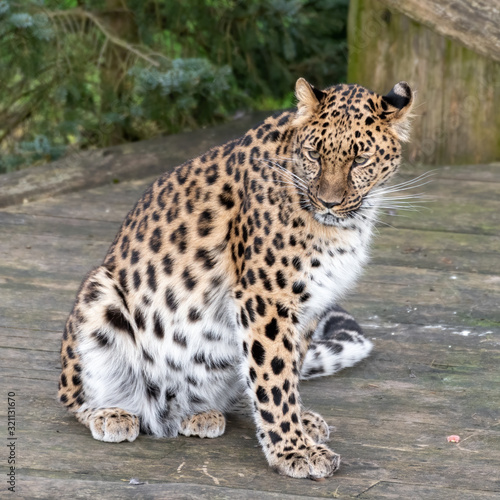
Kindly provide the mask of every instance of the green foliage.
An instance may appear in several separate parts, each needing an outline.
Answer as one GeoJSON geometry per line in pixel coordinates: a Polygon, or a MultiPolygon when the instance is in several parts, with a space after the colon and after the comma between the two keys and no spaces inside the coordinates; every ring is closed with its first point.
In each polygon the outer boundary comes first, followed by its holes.
{"type": "MultiPolygon", "coordinates": [[[[346,23],[348,0],[174,0],[160,4],[159,14],[164,26],[182,47],[182,56],[202,54],[217,64],[229,64],[241,89],[251,96],[270,96],[281,98],[293,89],[293,84],[298,76],[304,76],[320,87],[345,79],[346,23]],[[193,12],[203,12],[203,15],[193,17],[193,12]]],[[[139,6],[142,0],[135,0],[139,6]]]]}
{"type": "Polygon", "coordinates": [[[231,89],[229,82],[231,78],[231,69],[227,66],[217,68],[206,59],[190,58],[186,59],[174,59],[167,69],[133,67],[128,74],[133,77],[134,83],[133,93],[134,97],[133,105],[130,109],[131,114],[139,119],[148,119],[155,123],[165,124],[169,131],[178,131],[187,125],[196,126],[198,120],[203,123],[212,119],[225,116],[226,112],[225,103],[230,109],[231,105],[227,98],[227,94],[231,89]]]}
{"type": "Polygon", "coordinates": [[[49,161],[75,150],[106,146],[215,123],[243,108],[273,109],[293,105],[293,83],[298,76],[304,76],[319,87],[345,79],[345,28],[348,0],[28,0],[21,2],[0,0],[0,172],[49,161]]]}

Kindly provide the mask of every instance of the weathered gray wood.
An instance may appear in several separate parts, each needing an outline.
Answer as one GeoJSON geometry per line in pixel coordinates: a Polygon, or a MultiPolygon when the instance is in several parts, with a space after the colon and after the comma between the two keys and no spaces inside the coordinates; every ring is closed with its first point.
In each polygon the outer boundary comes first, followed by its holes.
{"type": "Polygon", "coordinates": [[[500,2],[496,0],[412,0],[408,1],[388,0],[350,0],[349,31],[349,55],[348,80],[354,83],[359,83],[380,93],[385,93],[398,81],[405,80],[417,91],[411,143],[407,148],[407,156],[411,161],[437,165],[490,162],[500,160],[500,115],[497,111],[500,105],[500,44],[498,34],[500,27],[500,2]]]}
{"type": "MultiPolygon", "coordinates": [[[[428,183],[411,191],[404,191],[395,195],[420,193],[425,197],[421,200],[411,202],[417,207],[415,211],[397,211],[397,216],[390,216],[383,220],[394,227],[443,231],[450,232],[450,225],[454,225],[451,232],[458,232],[498,236],[500,224],[500,201],[498,194],[500,187],[500,164],[488,166],[484,171],[479,172],[472,170],[471,181],[459,170],[455,175],[446,169],[438,169],[426,180],[421,181],[428,183]],[[476,179],[483,172],[486,177],[476,179]],[[485,206],[486,199],[492,202],[485,206]]],[[[28,206],[14,207],[12,211],[28,215],[32,214],[54,216],[63,225],[61,218],[76,217],[74,224],[78,227],[84,225],[80,220],[101,220],[107,223],[116,222],[116,229],[152,178],[145,181],[136,181],[125,185],[122,192],[121,186],[110,186],[92,189],[88,193],[88,197],[84,201],[81,194],[75,193],[75,204],[70,207],[64,207],[64,199],[55,199],[39,204],[35,203],[28,206]]],[[[407,167],[403,169],[398,181],[403,182],[422,174],[427,169],[407,167]]],[[[5,231],[10,231],[25,224],[24,219],[21,217],[6,223],[5,231]]],[[[39,234],[45,226],[46,220],[40,219],[34,234],[39,234]]],[[[26,223],[31,220],[27,216],[26,223]]]]}
{"type": "MultiPolygon", "coordinates": [[[[39,478],[35,479],[22,477],[22,486],[19,491],[33,499],[64,498],[71,492],[73,498],[105,498],[109,500],[147,499],[170,500],[189,500],[208,499],[229,500],[252,500],[256,498],[256,490],[248,489],[240,489],[193,484],[142,484],[135,486],[128,484],[127,480],[117,481],[99,481],[91,482],[78,479],[56,478],[58,479],[39,478]]],[[[265,492],[259,492],[257,497],[266,500],[297,500],[304,497],[299,495],[265,492]]],[[[309,496],[308,498],[315,499],[321,497],[309,496]]]]}
{"type": "Polygon", "coordinates": [[[395,481],[380,481],[375,484],[368,490],[358,497],[362,499],[374,499],[383,498],[399,500],[405,498],[433,499],[446,500],[467,499],[476,500],[497,498],[498,493],[494,492],[472,490],[430,486],[428,485],[399,483],[395,481]]]}
{"type": "Polygon", "coordinates": [[[467,47],[484,56],[500,61],[500,0],[407,0],[403,2],[396,0],[385,0],[389,6],[404,13],[408,17],[427,26],[440,34],[458,41],[467,47]]]}

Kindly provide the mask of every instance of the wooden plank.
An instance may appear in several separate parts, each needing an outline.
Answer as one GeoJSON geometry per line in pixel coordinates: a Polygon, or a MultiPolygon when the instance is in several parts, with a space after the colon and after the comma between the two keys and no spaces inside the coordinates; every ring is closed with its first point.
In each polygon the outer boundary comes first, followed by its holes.
{"type": "Polygon", "coordinates": [[[56,237],[60,235],[67,238],[84,239],[91,240],[95,238],[108,241],[110,234],[115,235],[122,221],[96,221],[81,219],[58,217],[51,217],[28,214],[17,214],[4,211],[0,213],[0,224],[2,237],[2,241],[5,241],[9,234],[46,235],[50,237],[56,237]]]}
{"type": "MultiPolygon", "coordinates": [[[[17,380],[16,383],[22,392],[24,392],[26,382],[31,381],[35,381],[38,385],[42,381],[49,382],[54,389],[58,383],[54,381],[57,381],[57,375],[54,379],[54,371],[40,370],[30,369],[32,370],[21,373],[17,367],[12,368],[4,367],[0,367],[0,375],[3,381],[17,380]]],[[[9,391],[14,386],[9,383],[9,391]]],[[[2,385],[6,386],[8,382],[3,382],[2,385]]]]}
{"type": "MultiPolygon", "coordinates": [[[[459,328],[447,327],[421,327],[417,325],[403,325],[385,324],[381,325],[367,325],[365,329],[368,337],[374,339],[375,349],[369,359],[356,367],[342,372],[334,377],[303,383],[304,394],[312,394],[313,399],[322,400],[324,395],[330,393],[335,397],[333,390],[346,393],[348,401],[357,404],[366,397],[377,396],[391,388],[391,377],[396,377],[398,390],[405,389],[404,397],[417,400],[428,385],[444,395],[447,390],[473,390],[479,378],[485,383],[481,392],[476,391],[461,396],[457,393],[454,397],[462,402],[487,398],[491,394],[496,394],[496,386],[500,381],[500,376],[496,368],[500,359],[500,329],[494,330],[479,329],[465,331],[459,328]],[[331,388],[334,381],[336,389],[331,388]]],[[[23,371],[38,370],[37,364],[30,364],[38,349],[35,345],[31,350],[26,343],[21,342],[13,346],[7,346],[2,343],[0,354],[3,360],[11,360],[11,353],[15,352],[17,367],[23,371]]],[[[59,335],[55,332],[37,332],[37,336],[45,338],[47,346],[44,353],[45,364],[58,368],[59,358],[59,335]]],[[[8,332],[13,330],[3,328],[1,332],[8,332]]],[[[52,410],[41,410],[44,417],[46,412],[52,410]]],[[[344,411],[336,408],[336,413],[344,411]]],[[[410,403],[411,409],[415,405],[410,403]]]]}
{"type": "MultiPolygon", "coordinates": [[[[426,390],[425,385],[445,396],[446,391],[454,392],[453,398],[457,403],[472,402],[486,399],[486,405],[495,405],[495,401],[488,400],[490,394],[496,394],[496,388],[500,380],[496,367],[500,359],[500,329],[492,330],[466,331],[450,327],[423,328],[416,325],[396,325],[386,324],[380,329],[371,325],[366,328],[367,335],[375,340],[375,350],[368,360],[353,369],[343,371],[335,377],[303,383],[304,394],[321,401],[324,395],[329,393],[336,397],[345,392],[350,403],[357,404],[366,397],[378,397],[388,390],[404,390],[404,394],[395,397],[408,397],[410,402],[406,409],[414,408],[419,402],[415,403],[426,390]],[[482,392],[475,391],[475,384],[479,378],[484,384],[482,392]],[[396,375],[395,385],[389,380],[396,375]],[[332,389],[331,384],[335,381],[336,389],[332,389]],[[473,391],[461,395],[460,391],[473,391]]],[[[37,349],[19,345],[14,348],[3,347],[0,352],[4,361],[12,358],[14,352],[16,366],[23,371],[40,369],[32,361],[37,349]]],[[[47,343],[50,347],[43,355],[42,365],[50,369],[58,369],[59,358],[58,351],[59,344],[56,332],[49,332],[47,343]]],[[[345,415],[344,410],[336,408],[335,411],[345,415]]],[[[459,411],[454,418],[461,418],[459,411]]],[[[439,403],[437,398],[432,403],[439,403]]]]}
{"type": "MultiPolygon", "coordinates": [[[[490,214],[491,222],[489,228],[493,237],[489,239],[480,234],[478,238],[463,236],[459,233],[450,232],[450,227],[457,228],[457,221],[450,221],[450,217],[440,223],[441,229],[435,235],[433,231],[425,232],[430,218],[436,232],[435,219],[442,219],[444,207],[452,213],[461,213],[454,207],[450,207],[449,200],[442,200],[439,205],[433,205],[430,211],[412,214],[404,218],[387,216],[386,220],[398,229],[423,227],[417,234],[407,230],[402,236],[407,239],[414,235],[413,241],[420,244],[411,243],[403,248],[403,252],[411,253],[422,262],[432,262],[426,243],[435,247],[433,253],[435,259],[432,267],[437,268],[443,265],[450,269],[462,268],[466,270],[488,272],[490,260],[492,269],[496,268],[494,260],[499,258],[496,250],[498,243],[498,223],[495,205],[476,202],[480,194],[484,191],[482,183],[475,183],[477,195],[470,204],[476,207],[481,206],[490,214]],[[457,246],[462,248],[456,253],[457,246]],[[481,261],[477,262],[479,253],[481,261]]],[[[36,216],[3,214],[2,222],[7,231],[18,230],[35,238],[26,242],[26,247],[33,247],[30,243],[37,244],[35,236],[47,234],[52,238],[52,231],[57,230],[63,238],[84,237],[86,221],[71,218],[55,219],[36,216]]],[[[94,248],[96,239],[107,243],[112,240],[122,214],[110,216],[117,221],[116,225],[107,221],[112,225],[88,223],[91,230],[87,231],[88,245],[84,251],[94,251],[95,260],[94,265],[100,261],[105,252],[107,244],[94,248]]],[[[391,238],[385,236],[394,234],[381,228],[379,237],[375,240],[376,248],[387,249],[387,258],[377,252],[375,262],[388,262],[395,255],[396,264],[405,260],[399,252],[394,253],[392,246],[397,246],[398,234],[391,238]]],[[[471,231],[470,222],[474,221],[473,233],[478,230],[477,221],[485,219],[481,215],[469,213],[464,230],[471,231]]],[[[71,259],[78,261],[81,253],[76,245],[64,257],[64,261],[71,259]]],[[[70,209],[85,211],[86,207],[82,207],[80,198],[72,199],[77,195],[71,195],[70,209]]],[[[99,188],[97,196],[89,201],[89,207],[99,206],[99,199],[108,198],[102,194],[104,188],[99,188]]],[[[447,185],[434,188],[436,193],[450,193],[451,188],[456,182],[449,181],[447,185]]],[[[18,254],[19,246],[2,252],[5,260],[11,259],[18,254]]],[[[61,203],[68,205],[67,200],[52,207],[49,212],[61,213],[61,203]]],[[[488,196],[484,195],[485,199],[496,197],[496,189],[488,196]]],[[[34,254],[30,262],[41,262],[34,254]]],[[[62,239],[53,245],[67,245],[62,239]]],[[[123,199],[118,191],[113,198],[123,199]]],[[[89,266],[80,266],[80,272],[85,271],[89,266]]],[[[54,252],[50,252],[54,260],[58,259],[54,252]]],[[[96,212],[92,212],[88,217],[95,217],[96,212]]],[[[101,206],[98,212],[105,213],[101,206]]],[[[44,243],[49,244],[50,240],[44,243]]]]}
{"type": "Polygon", "coordinates": [[[440,324],[500,327],[500,313],[498,307],[500,300],[500,280],[498,276],[483,276],[470,273],[457,273],[387,266],[369,266],[350,301],[364,311],[364,317],[377,316],[383,320],[399,323],[408,323],[428,325],[440,324]]]}
{"type": "Polygon", "coordinates": [[[486,192],[484,202],[479,197],[475,199],[468,199],[464,197],[438,199],[436,198],[420,209],[412,211],[405,211],[395,210],[395,215],[388,214],[381,218],[383,224],[398,228],[457,233],[498,236],[500,228],[500,220],[498,214],[500,210],[500,201],[491,201],[486,192]]]}
{"type": "MultiPolygon", "coordinates": [[[[130,485],[128,481],[124,479],[120,481],[91,481],[64,477],[52,478],[21,476],[19,494],[31,499],[66,498],[70,496],[74,498],[105,498],[109,500],[147,499],[152,500],[189,500],[208,499],[229,500],[252,500],[256,498],[256,492],[249,484],[249,489],[240,489],[208,485],[170,483],[162,484],[155,483],[151,484],[145,483],[136,486],[130,485]]],[[[258,491],[258,498],[266,500],[297,500],[305,497],[299,495],[287,494],[258,491]]],[[[323,498],[308,495],[308,498],[314,499],[323,498]]]]}
{"type": "Polygon", "coordinates": [[[395,266],[410,266],[422,269],[430,269],[447,271],[451,274],[458,272],[489,274],[494,273],[500,268],[500,236],[423,230],[389,227],[380,227],[374,241],[372,255],[369,266],[380,264],[395,266]]]}
{"type": "Polygon", "coordinates": [[[4,327],[0,326],[0,348],[10,348],[19,350],[53,352],[59,352],[59,348],[62,332],[61,330],[36,330],[32,329],[4,327]]]}
{"type": "MultiPolygon", "coordinates": [[[[95,441],[81,424],[68,436],[69,427],[59,426],[60,432],[46,431],[46,440],[33,432],[19,437],[34,444],[25,452],[23,460],[29,467],[30,476],[68,479],[77,482],[80,477],[92,478],[92,482],[100,486],[101,481],[107,484],[127,483],[133,476],[149,483],[177,484],[179,491],[196,491],[201,486],[208,486],[213,493],[224,493],[225,488],[251,491],[260,498],[260,492],[287,495],[297,494],[305,496],[330,497],[332,492],[338,487],[340,480],[335,478],[318,484],[307,481],[292,481],[288,478],[279,476],[269,468],[255,438],[242,433],[239,423],[237,428],[229,428],[225,436],[216,440],[206,440],[183,438],[157,440],[142,435],[133,443],[110,444],[95,441]],[[36,446],[44,446],[44,457],[37,453],[36,446]],[[66,459],[61,461],[62,453],[66,459]]],[[[355,495],[369,487],[369,480],[362,478],[348,478],[342,481],[342,488],[347,494],[355,495]]]]}
{"type": "MultiPolygon", "coordinates": [[[[485,203],[491,203],[494,207],[498,201],[498,196],[495,196],[499,183],[495,182],[471,180],[462,180],[458,183],[454,177],[448,178],[440,176],[433,179],[431,178],[429,183],[425,185],[422,189],[426,195],[435,200],[453,200],[457,199],[471,201],[480,199],[485,203]]],[[[467,210],[468,206],[463,206],[462,210],[467,210]]]]}
{"type": "Polygon", "coordinates": [[[54,372],[53,379],[57,380],[60,369],[60,362],[58,353],[52,350],[30,349],[19,347],[13,348],[1,345],[0,348],[0,356],[2,360],[2,368],[7,369],[11,368],[18,370],[18,373],[28,372],[32,369],[42,371],[49,371],[54,372]]]}
{"type": "Polygon", "coordinates": [[[212,146],[226,142],[241,135],[271,113],[265,112],[256,112],[217,127],[178,134],[135,143],[130,143],[98,150],[80,152],[45,165],[0,176],[0,207],[18,204],[90,187],[144,176],[145,172],[149,175],[156,175],[206,151],[212,146]]]}
{"type": "MultiPolygon", "coordinates": [[[[422,243],[429,239],[434,245],[439,237],[450,252],[454,251],[452,243],[459,244],[476,253],[484,251],[485,255],[479,267],[487,272],[488,261],[491,257],[493,270],[499,253],[495,251],[500,231],[500,205],[495,184],[474,181],[458,184],[467,191],[467,196],[459,196],[456,180],[451,179],[438,179],[425,187],[432,200],[419,211],[411,212],[395,211],[396,215],[388,215],[383,218],[383,223],[399,229],[417,229],[421,232],[418,236],[422,243]],[[479,235],[478,240],[456,237],[457,233],[479,235]],[[425,231],[441,233],[437,235],[426,235],[425,231]],[[493,240],[485,240],[484,236],[492,235],[493,240]],[[484,241],[486,249],[480,244],[484,241]]],[[[99,240],[111,242],[124,216],[144,187],[137,181],[120,187],[98,188],[94,196],[85,203],[74,194],[67,198],[44,204],[45,208],[39,210],[49,216],[34,216],[28,213],[15,215],[8,213],[0,214],[0,224],[8,233],[17,232],[33,235],[51,234],[55,231],[68,238],[83,238],[86,232],[90,247],[93,241],[99,240]],[[86,229],[88,222],[69,217],[49,217],[59,213],[77,216],[78,211],[92,221],[103,220],[102,224],[89,223],[90,231],[86,229]],[[122,190],[133,189],[130,197],[131,201],[123,201],[122,190]],[[106,209],[107,203],[111,203],[114,209],[106,209]],[[113,205],[113,200],[121,200],[119,204],[113,205]]],[[[477,261],[477,255],[469,259],[468,253],[459,252],[458,258],[462,263],[477,261]]],[[[375,243],[384,243],[383,232],[380,238],[376,238],[375,243]]],[[[454,260],[453,256],[447,260],[452,268],[454,260]]],[[[39,209],[32,203],[31,212],[39,209]]],[[[445,264],[447,256],[441,256],[443,260],[445,264]]],[[[466,266],[473,270],[478,266],[466,266]]],[[[440,258],[438,250],[435,258],[440,258]]]]}
{"type": "Polygon", "coordinates": [[[9,207],[6,211],[10,213],[18,213],[44,215],[60,218],[71,218],[87,220],[114,222],[121,223],[129,211],[147,188],[156,178],[156,176],[137,180],[133,180],[116,184],[106,184],[89,190],[79,191],[69,194],[27,204],[9,207]]]}
{"type": "Polygon", "coordinates": [[[2,244],[0,252],[0,276],[12,276],[13,279],[20,280],[36,279],[40,282],[45,278],[52,279],[57,274],[59,280],[74,280],[81,281],[91,268],[101,264],[112,240],[105,237],[105,241],[100,241],[95,238],[78,239],[63,237],[48,237],[44,235],[12,234],[6,242],[2,244]]]}
{"type": "MultiPolygon", "coordinates": [[[[113,184],[107,184],[91,189],[27,204],[11,206],[8,212],[42,215],[51,215],[59,217],[73,217],[81,219],[103,220],[121,222],[126,214],[145,190],[154,180],[156,176],[113,184]]],[[[491,192],[490,199],[495,199],[495,190],[491,183],[500,183],[500,163],[477,165],[446,166],[433,169],[425,165],[404,163],[392,184],[408,181],[424,174],[429,174],[428,184],[417,190],[426,194],[435,182],[442,179],[453,181],[450,185],[456,185],[456,180],[471,182],[487,183],[487,185],[478,184],[478,189],[488,188],[491,192]]],[[[449,190],[444,187],[435,189],[433,193],[449,194],[449,190]]],[[[469,188],[465,192],[461,191],[460,196],[469,197],[469,188]]]]}
{"type": "MultiPolygon", "coordinates": [[[[383,224],[401,228],[447,232],[498,236],[500,232],[500,201],[498,197],[498,186],[496,182],[471,180],[458,182],[452,177],[435,176],[429,179],[428,184],[419,188],[395,194],[398,196],[404,194],[412,195],[421,191],[426,198],[412,202],[418,208],[414,211],[391,210],[387,216],[382,218],[383,224]]],[[[9,233],[15,229],[21,231],[33,224],[36,228],[34,234],[41,234],[50,230],[51,225],[63,224],[61,217],[69,219],[68,224],[77,227],[85,226],[85,219],[93,221],[103,221],[103,228],[114,228],[110,233],[112,239],[123,219],[148,184],[149,180],[144,183],[138,181],[117,186],[105,186],[94,190],[83,200],[83,195],[76,193],[42,203],[34,203],[27,206],[20,206],[0,215],[0,223],[9,233]]],[[[409,176],[400,176],[399,181],[407,181],[409,176]]],[[[68,236],[76,232],[68,228],[68,236]]],[[[99,234],[103,231],[98,228],[99,234]]]]}
{"type": "MultiPolygon", "coordinates": [[[[55,342],[59,343],[61,334],[60,330],[47,330],[37,329],[15,328],[10,328],[0,327],[0,342],[12,342],[12,347],[29,347],[30,345],[36,348],[36,343],[39,339],[42,343],[39,348],[45,348],[45,350],[54,350],[51,345],[55,342]],[[30,342],[35,342],[35,344],[30,344],[30,342]]],[[[2,343],[1,345],[6,345],[2,343]]]]}
{"type": "MultiPolygon", "coordinates": [[[[351,303],[355,304],[357,309],[364,310],[358,317],[364,318],[376,315],[383,319],[397,322],[423,324],[462,324],[470,326],[500,326],[500,319],[498,305],[500,301],[500,276],[461,272],[414,268],[381,264],[368,266],[362,279],[352,295],[351,303]],[[390,306],[387,302],[387,297],[391,297],[390,306]]],[[[63,272],[55,279],[50,273],[38,274],[33,269],[29,270],[11,268],[2,270],[0,277],[0,326],[22,327],[29,328],[34,325],[44,329],[55,329],[53,321],[64,321],[72,305],[76,291],[80,284],[80,277],[72,273],[65,276],[63,272]]]]}
{"type": "Polygon", "coordinates": [[[156,440],[141,435],[134,443],[113,444],[96,442],[82,425],[70,423],[67,427],[60,426],[60,432],[46,431],[48,442],[33,433],[24,435],[24,439],[33,443],[33,448],[26,450],[25,462],[33,472],[47,476],[65,474],[75,478],[84,475],[98,481],[118,481],[135,477],[143,481],[184,484],[215,485],[243,489],[250,487],[258,491],[331,497],[331,493],[338,488],[344,495],[357,495],[377,481],[386,480],[467,490],[479,473],[482,477],[481,490],[495,492],[498,486],[495,472],[500,462],[477,449],[478,445],[485,449],[498,446],[498,435],[486,434],[474,442],[472,438],[459,447],[446,442],[447,427],[436,428],[408,423],[401,433],[395,421],[388,422],[366,419],[337,419],[338,431],[334,436],[332,446],[344,457],[344,464],[336,476],[318,485],[309,481],[295,481],[279,476],[267,467],[262,453],[252,433],[244,429],[242,422],[233,417],[224,436],[215,440],[203,440],[182,437],[166,440],[156,440]],[[34,447],[46,445],[45,461],[34,447]],[[62,453],[68,458],[63,464],[59,457],[62,453]],[[71,432],[71,441],[69,445],[67,432],[71,432]],[[234,463],[238,463],[238,469],[234,470],[234,463]]]}
{"type": "Polygon", "coordinates": [[[452,500],[463,499],[479,500],[484,499],[493,499],[498,498],[498,492],[481,491],[472,489],[459,489],[454,487],[448,488],[431,485],[406,483],[393,481],[379,481],[372,486],[365,492],[364,492],[357,498],[366,499],[376,499],[380,498],[391,499],[408,499],[412,498],[427,499],[452,500]]]}
{"type": "Polygon", "coordinates": [[[7,308],[0,305],[0,326],[13,328],[17,327],[26,328],[33,326],[43,330],[57,330],[61,331],[71,309],[73,303],[74,297],[66,302],[68,308],[64,308],[64,302],[60,310],[43,309],[31,311],[27,308],[7,308]]]}
{"type": "MultiPolygon", "coordinates": [[[[266,470],[264,458],[257,444],[251,420],[238,414],[230,414],[226,435],[216,440],[203,440],[179,437],[175,439],[157,440],[141,435],[136,442],[116,445],[94,441],[87,430],[71,417],[63,414],[61,422],[55,415],[47,423],[46,431],[50,443],[43,461],[35,447],[26,451],[25,462],[35,471],[66,472],[72,474],[90,474],[106,480],[118,480],[132,476],[153,481],[197,482],[204,484],[213,484],[213,478],[203,476],[200,472],[204,464],[209,465],[208,470],[224,486],[243,488],[250,483],[257,489],[267,491],[281,491],[285,493],[307,493],[307,484],[277,477],[271,470],[266,470]],[[59,465],[57,454],[64,452],[70,461],[59,465]],[[236,461],[244,475],[236,474],[230,467],[236,461]],[[103,456],[107,457],[105,463],[98,463],[98,469],[90,465],[103,456]],[[178,471],[183,461],[185,466],[178,471]],[[69,432],[72,439],[68,442],[69,432]]],[[[454,422],[447,422],[447,417],[456,411],[456,406],[438,416],[433,424],[414,422],[412,413],[405,408],[409,398],[415,398],[415,393],[402,398],[398,407],[387,397],[383,409],[374,409],[370,403],[373,396],[358,405],[358,413],[365,416],[336,415],[321,410],[328,420],[338,426],[331,445],[344,456],[344,468],[330,481],[342,488],[355,485],[357,480],[364,480],[364,484],[383,479],[404,480],[411,483],[434,484],[443,487],[467,488],[471,479],[481,470],[493,475],[482,484],[482,489],[495,491],[495,469],[499,464],[499,432],[485,428],[465,429],[453,427],[454,422]],[[461,447],[445,442],[450,429],[462,432],[463,443],[461,447]],[[456,475],[447,473],[447,478],[439,477],[443,471],[451,472],[465,466],[468,470],[456,475]]],[[[33,429],[24,433],[24,438],[40,446],[44,441],[33,429]]],[[[329,487],[328,483],[318,490],[319,494],[328,492],[329,487]]],[[[33,401],[36,408],[46,401],[33,401]]],[[[31,412],[32,417],[36,417],[35,408],[31,412]]]]}
{"type": "MultiPolygon", "coordinates": [[[[500,183],[500,162],[492,162],[494,163],[480,164],[452,165],[438,166],[433,170],[437,176],[448,179],[452,179],[456,181],[476,181],[494,183],[500,183]]],[[[401,172],[410,174],[412,172],[417,175],[424,173],[430,170],[428,166],[420,164],[410,164],[404,163],[401,169],[401,172]]],[[[466,193],[461,194],[466,196],[466,193]]]]}

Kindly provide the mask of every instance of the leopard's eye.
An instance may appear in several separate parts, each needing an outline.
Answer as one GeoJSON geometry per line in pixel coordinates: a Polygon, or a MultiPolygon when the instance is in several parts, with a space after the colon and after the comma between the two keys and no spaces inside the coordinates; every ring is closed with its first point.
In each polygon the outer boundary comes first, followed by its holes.
{"type": "Polygon", "coordinates": [[[316,161],[320,158],[320,154],[318,151],[314,150],[307,150],[307,153],[310,159],[314,160],[312,161],[316,161]]]}
{"type": "Polygon", "coordinates": [[[359,156],[355,158],[354,159],[353,164],[357,166],[360,166],[366,164],[369,160],[370,158],[367,156],[359,156]]]}

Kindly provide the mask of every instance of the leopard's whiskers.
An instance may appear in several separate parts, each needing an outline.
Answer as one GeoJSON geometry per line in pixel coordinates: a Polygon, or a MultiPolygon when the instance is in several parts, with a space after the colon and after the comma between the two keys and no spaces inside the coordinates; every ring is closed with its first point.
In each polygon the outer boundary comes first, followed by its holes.
{"type": "Polygon", "coordinates": [[[416,189],[428,184],[431,182],[430,178],[436,174],[436,170],[430,170],[412,179],[396,184],[374,188],[370,194],[382,194],[382,195],[414,189],[416,189]]]}
{"type": "MultiPolygon", "coordinates": [[[[266,164],[272,171],[281,176],[283,180],[287,182],[290,185],[296,188],[301,194],[305,194],[307,192],[308,188],[307,184],[301,179],[278,163],[268,159],[259,159],[259,161],[266,164]]],[[[275,182],[273,178],[272,182],[275,182]]]]}
{"type": "Polygon", "coordinates": [[[278,157],[266,160],[266,161],[271,162],[271,164],[278,167],[282,170],[286,172],[300,183],[306,186],[306,182],[292,171],[286,168],[277,161],[290,162],[294,163],[293,162],[295,161],[291,158],[283,157],[278,157]]]}
{"type": "Polygon", "coordinates": [[[369,203],[373,203],[377,210],[388,215],[395,216],[404,216],[401,214],[389,213],[392,211],[418,211],[429,208],[421,204],[433,201],[429,196],[422,193],[404,193],[407,191],[419,188],[429,183],[429,178],[436,174],[436,170],[431,170],[407,181],[385,187],[375,188],[365,196],[365,200],[369,203]]]}

